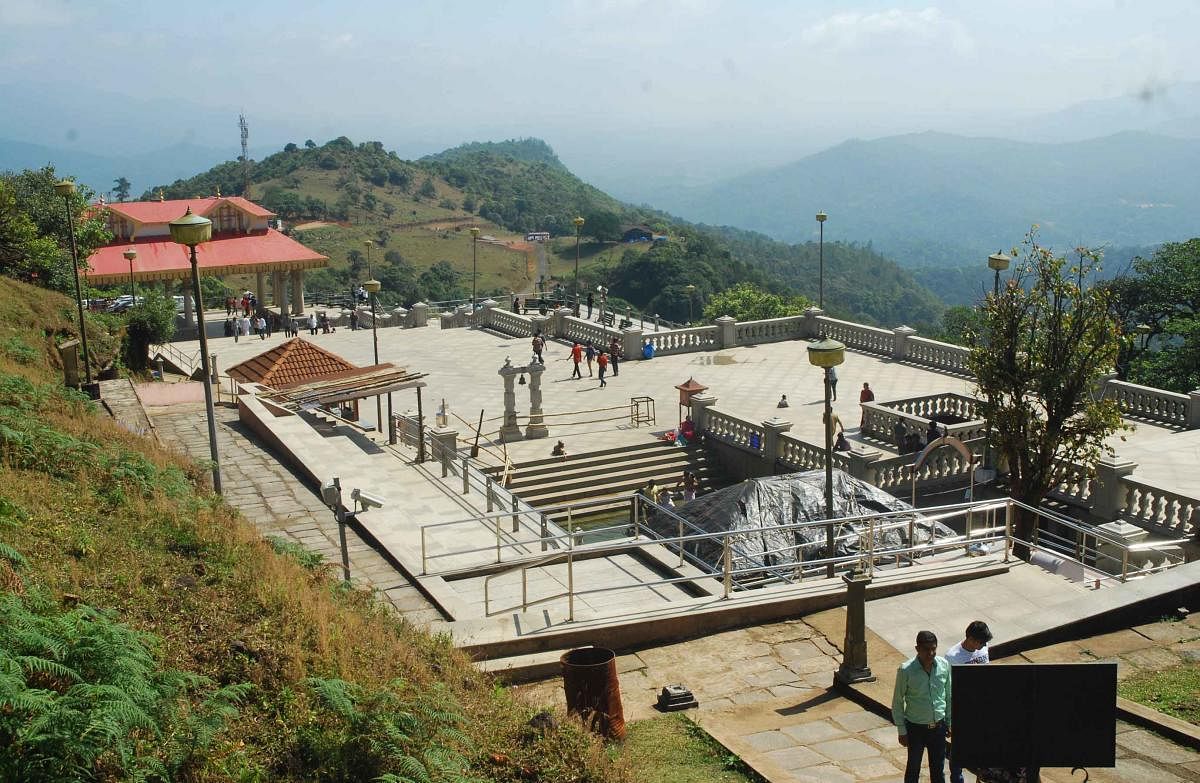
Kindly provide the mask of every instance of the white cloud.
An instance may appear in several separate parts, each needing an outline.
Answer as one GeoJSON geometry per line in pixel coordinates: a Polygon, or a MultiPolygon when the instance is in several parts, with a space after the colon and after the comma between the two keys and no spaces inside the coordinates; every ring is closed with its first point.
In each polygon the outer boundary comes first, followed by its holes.
{"type": "Polygon", "coordinates": [[[959,54],[964,54],[974,49],[974,41],[963,24],[946,16],[935,6],[916,11],[893,9],[869,13],[855,12],[838,13],[804,29],[799,40],[807,46],[842,51],[851,51],[890,45],[913,46],[935,46],[948,48],[959,54]]]}

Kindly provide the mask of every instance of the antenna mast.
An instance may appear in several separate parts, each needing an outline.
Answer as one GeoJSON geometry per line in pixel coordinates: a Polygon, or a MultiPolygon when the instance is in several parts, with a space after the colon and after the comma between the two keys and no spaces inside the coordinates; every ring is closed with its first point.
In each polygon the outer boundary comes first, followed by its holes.
{"type": "Polygon", "coordinates": [[[248,124],[244,114],[239,114],[240,138],[241,142],[243,185],[242,196],[249,199],[250,181],[248,151],[248,124]]]}

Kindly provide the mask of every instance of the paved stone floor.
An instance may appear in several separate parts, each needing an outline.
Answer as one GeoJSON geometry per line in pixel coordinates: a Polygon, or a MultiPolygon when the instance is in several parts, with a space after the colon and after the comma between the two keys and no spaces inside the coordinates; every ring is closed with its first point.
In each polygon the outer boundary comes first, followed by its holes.
{"type": "MultiPolygon", "coordinates": [[[[337,526],[330,511],[304,481],[278,460],[239,422],[236,409],[221,406],[216,408],[219,451],[222,455],[222,480],[226,499],[266,536],[277,535],[286,537],[323,556],[327,562],[341,563],[337,526]]],[[[422,625],[441,618],[441,614],[377,551],[350,527],[347,536],[352,578],[359,584],[376,590],[410,621],[422,625]]],[[[209,455],[206,423],[202,404],[188,403],[147,409],[162,442],[198,460],[206,460],[209,455]]]]}

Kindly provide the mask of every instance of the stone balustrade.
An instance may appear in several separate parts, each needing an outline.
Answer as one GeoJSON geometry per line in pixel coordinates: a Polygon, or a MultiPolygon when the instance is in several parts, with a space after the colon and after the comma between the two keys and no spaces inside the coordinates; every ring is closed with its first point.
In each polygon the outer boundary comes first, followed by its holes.
{"type": "Polygon", "coordinates": [[[655,334],[649,335],[654,346],[656,355],[669,355],[711,350],[721,347],[718,342],[718,329],[715,325],[662,331],[655,334]]]}
{"type": "Polygon", "coordinates": [[[954,374],[967,375],[969,371],[966,364],[970,349],[963,347],[910,335],[906,341],[906,352],[904,360],[912,363],[930,367],[954,374]]]}
{"type": "Polygon", "coordinates": [[[706,437],[715,439],[753,454],[761,454],[764,430],[761,426],[709,407],[704,417],[704,433],[706,437]]]}
{"type": "Polygon", "coordinates": [[[619,339],[623,336],[621,330],[568,315],[563,315],[558,318],[558,328],[552,332],[548,331],[552,336],[564,338],[569,341],[583,343],[590,341],[599,348],[606,348],[614,337],[619,339]]]}
{"type": "Polygon", "coordinates": [[[1200,534],[1198,513],[1200,513],[1200,500],[1186,497],[1177,493],[1161,489],[1129,477],[1122,479],[1119,497],[1120,518],[1144,528],[1157,529],[1175,537],[1195,536],[1200,534]]]}
{"type": "Polygon", "coordinates": [[[976,400],[953,392],[891,401],[884,403],[864,403],[863,435],[882,442],[899,446],[896,442],[896,425],[901,424],[905,435],[913,433],[925,437],[930,420],[939,420],[939,431],[966,441],[982,437],[986,430],[986,422],[977,417],[976,400]],[[945,416],[967,420],[961,422],[948,424],[940,422],[945,416]]]}
{"type": "Polygon", "coordinates": [[[1117,380],[1110,380],[1105,384],[1104,397],[1116,400],[1123,415],[1183,428],[1189,427],[1189,410],[1194,402],[1189,395],[1177,393],[1117,380]]]}
{"type": "Polygon", "coordinates": [[[481,325],[499,332],[517,337],[533,337],[534,327],[532,319],[524,315],[497,308],[489,308],[482,314],[481,325]]]}
{"type": "Polygon", "coordinates": [[[735,323],[734,328],[735,345],[751,345],[799,339],[809,336],[807,320],[804,316],[793,316],[784,318],[761,320],[735,323]]]}
{"type": "Polygon", "coordinates": [[[893,331],[835,319],[824,316],[817,316],[816,321],[818,332],[808,336],[813,337],[823,336],[840,341],[849,349],[886,356],[893,356],[895,347],[895,335],[893,331]]]}

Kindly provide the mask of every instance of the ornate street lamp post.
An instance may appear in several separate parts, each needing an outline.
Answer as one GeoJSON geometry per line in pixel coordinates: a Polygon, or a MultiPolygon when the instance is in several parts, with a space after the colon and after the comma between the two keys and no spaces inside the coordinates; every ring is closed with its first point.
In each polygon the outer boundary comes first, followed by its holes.
{"type": "Polygon", "coordinates": [[[472,288],[471,309],[472,315],[475,311],[477,298],[477,245],[480,229],[476,226],[472,226],[470,230],[472,237],[472,288]]]}
{"type": "Polygon", "coordinates": [[[68,180],[62,180],[55,184],[55,192],[63,197],[64,201],[73,265],[78,314],[85,375],[85,385],[84,389],[94,400],[99,398],[98,387],[93,386],[90,368],[90,357],[87,339],[87,334],[83,310],[77,248],[74,227],[74,219],[71,207],[71,198],[75,191],[75,182],[68,180]]]}
{"type": "MultiPolygon", "coordinates": [[[[374,365],[380,364],[377,331],[376,304],[377,294],[381,288],[381,282],[372,278],[363,283],[364,290],[368,292],[370,298],[372,321],[372,330],[374,353],[374,365]]],[[[377,431],[382,433],[382,407],[380,395],[376,395],[377,409],[377,431]]],[[[389,393],[389,428],[392,414],[391,407],[391,399],[389,393]]]]}
{"type": "Polygon", "coordinates": [[[824,308],[823,301],[823,283],[824,275],[823,252],[823,225],[827,218],[827,214],[821,211],[816,214],[816,219],[819,225],[819,299],[818,306],[822,309],[824,308]]]}
{"type": "Polygon", "coordinates": [[[136,304],[135,288],[133,264],[138,254],[136,250],[131,247],[124,251],[122,255],[129,263],[130,294],[131,298],[131,307],[136,304]]]}
{"type": "Polygon", "coordinates": [[[575,317],[579,317],[580,313],[579,304],[578,287],[580,252],[581,229],[585,222],[584,218],[578,216],[571,221],[575,225],[576,235],[576,253],[573,291],[574,303],[573,313],[575,317]]]}
{"type": "MultiPolygon", "coordinates": [[[[807,348],[809,360],[812,365],[823,368],[824,374],[825,468],[825,492],[826,520],[832,520],[834,516],[832,466],[833,444],[833,417],[831,407],[831,369],[843,363],[845,346],[840,342],[828,338],[824,338],[811,344],[807,348]]],[[[834,527],[831,523],[826,526],[826,557],[834,558],[836,544],[834,527]]],[[[835,576],[835,564],[831,562],[827,566],[827,577],[835,576]]]]}
{"type": "Polygon", "coordinates": [[[988,265],[994,272],[994,295],[998,297],[999,289],[999,277],[1001,272],[1007,270],[1011,262],[1011,258],[1002,252],[997,250],[997,253],[989,255],[988,260],[988,265]]]}
{"type": "Polygon", "coordinates": [[[200,348],[212,471],[213,487],[216,494],[222,495],[222,488],[213,403],[211,366],[207,343],[203,301],[198,270],[197,245],[210,241],[212,234],[212,223],[209,219],[193,214],[189,206],[183,216],[169,223],[170,232],[173,242],[189,247],[193,294],[199,332],[200,348]]]}

